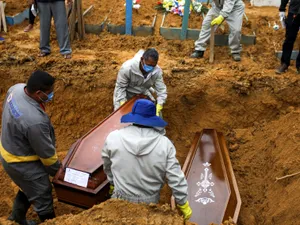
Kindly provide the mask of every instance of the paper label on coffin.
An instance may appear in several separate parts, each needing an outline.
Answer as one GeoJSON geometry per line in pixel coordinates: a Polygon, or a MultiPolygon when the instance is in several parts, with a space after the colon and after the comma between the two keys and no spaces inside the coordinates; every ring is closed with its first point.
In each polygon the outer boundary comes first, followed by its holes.
{"type": "Polygon", "coordinates": [[[109,182],[103,170],[103,162],[101,154],[103,145],[108,134],[115,130],[129,125],[120,122],[122,116],[130,112],[136,100],[142,98],[147,98],[146,96],[138,95],[128,101],[117,110],[110,115],[76,142],[72,146],[62,163],[62,166],[54,177],[53,182],[56,192],[58,200],[68,203],[86,208],[92,207],[95,204],[105,201],[109,196],[108,192],[109,190],[109,182]],[[87,175],[80,174],[81,171],[87,175]],[[73,171],[80,171],[79,174],[73,171]],[[68,173],[66,179],[66,173],[68,173]]]}
{"type": "Polygon", "coordinates": [[[89,174],[84,172],[78,171],[70,168],[66,168],[65,176],[64,177],[64,181],[86,188],[88,184],[89,174]]]}

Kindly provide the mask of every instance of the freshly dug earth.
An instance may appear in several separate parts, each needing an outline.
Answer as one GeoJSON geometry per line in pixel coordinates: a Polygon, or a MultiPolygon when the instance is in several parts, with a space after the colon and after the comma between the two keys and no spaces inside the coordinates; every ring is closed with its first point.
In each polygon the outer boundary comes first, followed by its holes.
{"type": "Polygon", "coordinates": [[[6,3],[5,10],[5,14],[8,16],[13,16],[24,11],[25,9],[29,7],[27,0],[23,1],[19,1],[17,2],[14,0],[5,0],[4,2],[6,3]]]}
{"type": "MultiPolygon", "coordinates": [[[[155,16],[157,12],[155,8],[156,4],[157,4],[157,0],[141,0],[139,4],[142,6],[138,9],[133,9],[132,12],[132,25],[135,26],[151,26],[153,22],[155,16]]],[[[118,25],[125,25],[125,14],[126,6],[124,6],[124,5],[126,1],[124,0],[118,1],[120,0],[117,0],[113,3],[110,1],[112,11],[109,15],[108,20],[110,23],[118,25]]]]}
{"type": "MultiPolygon", "coordinates": [[[[260,8],[248,7],[246,12],[257,35],[257,44],[253,46],[244,46],[241,63],[233,62],[226,47],[215,47],[216,60],[214,64],[208,64],[208,50],[203,59],[190,59],[189,56],[193,49],[193,41],[168,41],[159,36],[157,26],[153,37],[137,37],[114,35],[105,32],[98,35],[87,35],[85,41],[75,41],[72,45],[74,57],[70,60],[65,60],[60,56],[53,29],[51,38],[52,54],[45,58],[38,58],[39,34],[38,25],[29,33],[22,33],[27,21],[18,26],[10,27],[10,32],[5,36],[6,42],[0,45],[0,102],[2,103],[8,88],[14,84],[26,81],[33,70],[42,69],[57,77],[55,97],[53,102],[48,104],[46,111],[50,116],[56,131],[58,156],[62,160],[72,144],[113,111],[112,100],[117,72],[124,61],[132,57],[140,48],[155,47],[160,53],[159,64],[164,72],[164,79],[168,89],[168,100],[163,109],[164,119],[168,122],[167,135],[175,144],[177,151],[177,157],[182,165],[185,160],[195,133],[205,128],[215,128],[225,134],[241,195],[242,205],[238,224],[245,225],[300,224],[298,198],[300,198],[298,176],[289,178],[275,182],[275,178],[293,173],[298,171],[300,132],[299,124],[300,86],[300,76],[296,74],[294,61],[287,73],[279,76],[274,74],[274,69],[280,64],[274,55],[274,50],[280,50],[285,30],[274,31],[268,24],[277,21],[278,9],[270,7],[260,8]]],[[[98,210],[98,206],[72,219],[72,214],[78,214],[84,210],[59,202],[55,198],[54,205],[57,216],[65,215],[62,223],[73,220],[75,224],[85,223],[89,211],[101,216],[103,212],[111,212],[115,221],[135,221],[137,213],[153,209],[146,206],[137,206],[129,203],[127,208],[137,210],[127,211],[117,210],[117,205],[127,204],[110,201],[104,204],[103,209],[98,210]]],[[[5,219],[10,214],[14,197],[18,189],[11,181],[1,167],[0,170],[0,223],[5,224],[5,219]]],[[[169,188],[164,188],[161,194],[160,204],[169,203],[171,194],[169,188]]],[[[177,218],[173,212],[166,211],[168,215],[164,220],[168,221],[177,218]]],[[[27,218],[37,220],[37,216],[31,208],[27,218]]],[[[148,224],[155,224],[155,216],[150,213],[148,224]]],[[[159,219],[164,214],[162,207],[157,207],[159,219]]],[[[294,48],[300,47],[298,39],[294,48]]],[[[156,22],[160,25],[162,17],[156,22]]]]}
{"type": "Polygon", "coordinates": [[[78,215],[73,216],[67,215],[58,218],[44,223],[46,225],[67,224],[65,225],[82,224],[104,224],[102,225],[111,224],[137,224],[141,225],[152,224],[166,224],[183,225],[185,224],[190,225],[194,224],[189,222],[185,223],[183,217],[179,216],[177,212],[171,210],[169,205],[158,206],[154,204],[152,205],[129,203],[125,201],[111,199],[99,205],[94,206],[92,209],[85,211],[78,215]]]}

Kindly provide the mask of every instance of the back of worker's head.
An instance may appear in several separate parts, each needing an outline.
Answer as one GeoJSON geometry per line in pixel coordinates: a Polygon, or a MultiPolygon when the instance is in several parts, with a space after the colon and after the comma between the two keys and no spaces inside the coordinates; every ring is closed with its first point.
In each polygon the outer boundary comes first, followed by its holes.
{"type": "Polygon", "coordinates": [[[49,91],[53,87],[55,80],[55,78],[46,72],[38,70],[33,72],[28,80],[27,85],[27,91],[31,94],[32,94],[40,90],[40,91],[45,92],[49,91]]]}
{"type": "Polygon", "coordinates": [[[158,62],[159,56],[159,55],[156,49],[154,48],[149,48],[144,52],[143,57],[145,60],[149,60],[150,58],[154,61],[158,62]]]}

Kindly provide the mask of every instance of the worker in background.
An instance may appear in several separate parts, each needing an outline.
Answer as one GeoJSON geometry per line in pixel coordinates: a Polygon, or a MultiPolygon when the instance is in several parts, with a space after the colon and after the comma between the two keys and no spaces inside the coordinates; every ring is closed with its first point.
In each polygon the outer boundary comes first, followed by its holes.
{"type": "Polygon", "coordinates": [[[32,9],[32,5],[29,5],[29,23],[24,30],[24,32],[28,32],[32,30],[34,26],[35,17],[36,17],[32,12],[31,7],[32,9]]]}
{"type": "MultiPolygon", "coordinates": [[[[286,72],[290,64],[291,55],[293,50],[294,43],[297,37],[298,32],[300,27],[300,1],[298,0],[281,0],[281,4],[279,10],[279,14],[280,20],[281,20],[285,21],[286,29],[286,31],[285,40],[283,44],[282,51],[281,64],[279,68],[277,68],[275,72],[278,74],[282,74],[282,73],[286,72]],[[288,2],[290,2],[289,7],[289,9],[287,17],[285,12],[288,2]]],[[[300,56],[298,53],[298,56],[296,60],[296,65],[297,73],[300,74],[300,56]]]]}
{"type": "Polygon", "coordinates": [[[26,220],[26,214],[31,204],[33,204],[33,208],[37,213],[41,221],[54,218],[55,215],[53,207],[52,188],[49,176],[54,176],[60,167],[60,163],[57,156],[55,148],[55,136],[53,127],[48,116],[45,111],[44,104],[52,100],[53,96],[53,91],[55,78],[43,71],[34,71],[28,80],[27,85],[22,83],[14,85],[9,89],[3,105],[1,138],[0,147],[0,159],[6,172],[12,180],[20,189],[15,198],[11,215],[8,219],[23,225],[32,223],[26,220]]]}
{"type": "Polygon", "coordinates": [[[102,152],[102,158],[104,162],[104,170],[110,183],[110,193],[112,193],[112,198],[117,198],[137,203],[158,203],[160,198],[160,192],[166,180],[172,191],[179,208],[182,212],[185,219],[189,219],[192,213],[192,211],[187,200],[188,194],[188,187],[187,182],[176,157],[176,150],[173,144],[167,137],[160,134],[154,127],[164,127],[168,124],[160,117],[156,116],[156,109],[155,105],[152,101],[145,99],[140,99],[135,102],[131,113],[122,116],[121,123],[131,123],[133,124],[121,129],[113,131],[107,137],[102,152]]]}
{"type": "Polygon", "coordinates": [[[195,43],[195,51],[191,54],[191,58],[203,58],[206,47],[208,42],[210,38],[211,26],[220,26],[225,19],[229,27],[230,31],[229,38],[229,46],[231,50],[231,54],[234,61],[241,61],[241,55],[242,48],[240,43],[241,41],[241,32],[243,20],[243,17],[245,6],[242,0],[212,0],[212,8],[208,12],[202,24],[202,27],[198,39],[195,43]]]}
{"type": "Polygon", "coordinates": [[[159,57],[158,52],[154,48],[150,48],[145,51],[140,49],[137,54],[131,59],[125,62],[120,69],[118,74],[114,92],[114,110],[116,110],[129,99],[138,94],[142,94],[147,95],[152,101],[156,101],[150,91],[155,89],[157,97],[157,116],[160,113],[166,100],[167,96],[167,89],[164,83],[162,73],[163,75],[162,69],[157,65],[159,57]]]}
{"type": "MultiPolygon", "coordinates": [[[[49,55],[51,53],[50,44],[50,34],[51,20],[53,16],[54,22],[56,30],[56,34],[60,50],[61,55],[63,55],[65,59],[71,59],[72,50],[71,50],[69,34],[65,4],[64,0],[37,0],[37,7],[39,12],[40,24],[40,52],[39,56],[42,57],[49,55]]],[[[72,0],[66,0],[68,4],[72,4],[72,0]]],[[[32,5],[35,0],[30,0],[32,5]]]]}

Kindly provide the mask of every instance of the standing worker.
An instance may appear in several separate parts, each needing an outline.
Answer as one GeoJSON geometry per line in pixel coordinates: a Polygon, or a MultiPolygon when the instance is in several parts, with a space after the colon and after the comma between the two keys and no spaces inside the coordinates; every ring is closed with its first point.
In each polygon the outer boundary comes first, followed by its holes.
{"type": "Polygon", "coordinates": [[[230,46],[232,56],[234,61],[240,61],[241,59],[240,52],[241,54],[242,48],[240,43],[241,41],[241,32],[243,20],[243,17],[245,6],[242,0],[212,0],[212,8],[208,12],[202,24],[202,28],[200,32],[198,40],[195,43],[195,51],[191,54],[191,58],[203,58],[204,52],[206,49],[207,44],[210,38],[211,26],[220,26],[225,19],[228,24],[230,29],[229,40],[229,48],[230,46]]]}
{"type": "MultiPolygon", "coordinates": [[[[40,52],[39,56],[42,57],[49,55],[51,53],[50,44],[50,34],[51,20],[53,15],[56,31],[57,38],[59,44],[60,52],[64,57],[66,59],[71,59],[72,50],[71,50],[69,34],[65,4],[65,0],[37,0],[37,5],[39,13],[40,23],[40,52]]],[[[72,0],[66,0],[68,4],[72,4],[72,0]]],[[[32,4],[33,4],[34,0],[30,0],[32,4]]]]}
{"type": "MultiPolygon", "coordinates": [[[[275,72],[278,74],[282,74],[282,73],[286,72],[290,64],[291,55],[293,50],[294,43],[297,37],[298,32],[300,27],[300,1],[298,0],[281,0],[281,4],[279,10],[279,14],[280,20],[284,20],[286,27],[286,31],[285,40],[283,44],[282,51],[281,64],[279,68],[277,68],[275,72]],[[290,2],[289,7],[289,8],[287,19],[285,12],[288,2],[290,2]]],[[[298,56],[296,60],[296,66],[297,72],[299,75],[300,71],[300,56],[298,53],[298,56]]]]}
{"type": "Polygon", "coordinates": [[[151,100],[155,101],[155,100],[150,91],[151,87],[155,89],[157,96],[157,116],[160,113],[166,100],[167,96],[167,89],[164,83],[162,74],[162,69],[157,65],[159,57],[158,52],[154,48],[150,48],[145,51],[141,50],[131,59],[125,62],[120,69],[118,74],[114,92],[114,110],[116,110],[129,99],[138,94],[143,94],[148,96],[151,100]]]}
{"type": "Polygon", "coordinates": [[[182,212],[186,220],[191,217],[192,211],[187,200],[188,194],[188,187],[187,182],[176,157],[176,150],[173,144],[167,137],[160,134],[154,127],[164,127],[168,124],[160,117],[156,116],[156,108],[154,103],[146,99],[140,99],[135,102],[131,113],[124,115],[121,119],[121,123],[133,123],[133,124],[119,130],[115,130],[107,136],[102,152],[102,156],[104,163],[104,170],[111,184],[110,189],[110,193],[112,193],[112,198],[118,198],[132,202],[139,203],[158,203],[160,196],[160,192],[166,180],[172,191],[179,208],[182,212]]]}
{"type": "Polygon", "coordinates": [[[26,214],[31,204],[42,222],[55,217],[53,206],[52,191],[52,187],[48,176],[54,176],[58,170],[60,166],[55,148],[55,134],[50,119],[44,110],[44,103],[52,100],[53,96],[53,90],[55,78],[43,71],[34,71],[26,84],[16,84],[9,89],[3,105],[1,138],[0,149],[0,158],[4,169],[16,185],[20,188],[14,201],[12,213],[8,219],[23,225],[32,223],[26,220],[26,214]]]}

